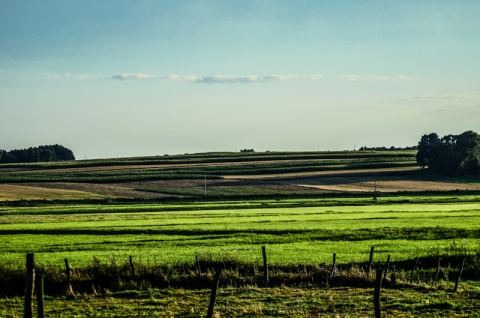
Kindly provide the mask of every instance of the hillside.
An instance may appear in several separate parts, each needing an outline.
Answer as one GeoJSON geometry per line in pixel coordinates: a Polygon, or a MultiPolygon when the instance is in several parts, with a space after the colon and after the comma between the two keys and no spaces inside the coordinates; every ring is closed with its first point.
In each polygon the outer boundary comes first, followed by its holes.
{"type": "Polygon", "coordinates": [[[28,164],[0,164],[0,200],[6,201],[25,200],[70,200],[123,198],[134,199],[159,199],[171,197],[226,198],[267,197],[306,197],[344,193],[366,193],[375,191],[384,193],[403,192],[468,190],[473,191],[480,190],[480,184],[470,180],[465,181],[434,179],[416,166],[414,151],[346,151],[342,152],[317,152],[209,153],[115,159],[110,159],[28,164]]]}

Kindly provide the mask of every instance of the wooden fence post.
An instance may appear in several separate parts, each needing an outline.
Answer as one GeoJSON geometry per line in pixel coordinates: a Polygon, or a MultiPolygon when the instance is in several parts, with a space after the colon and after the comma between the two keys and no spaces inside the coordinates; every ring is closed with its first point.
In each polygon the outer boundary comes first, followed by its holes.
{"type": "Polygon", "coordinates": [[[466,259],[466,257],[464,257],[459,271],[458,275],[456,279],[455,286],[453,292],[457,292],[458,287],[460,279],[462,274],[466,259]]]}
{"type": "Polygon", "coordinates": [[[389,268],[390,263],[391,255],[388,255],[387,260],[385,271],[384,276],[384,280],[387,276],[387,275],[389,268]]]}
{"type": "Polygon", "coordinates": [[[198,255],[199,254],[195,255],[195,261],[197,269],[197,288],[200,288],[201,284],[201,268],[199,259],[198,255]]]}
{"type": "Polygon", "coordinates": [[[410,280],[410,284],[414,283],[413,282],[414,272],[416,269],[418,265],[418,257],[416,257],[414,263],[414,264],[411,271],[410,280]]]}
{"type": "Polygon", "coordinates": [[[38,318],[45,318],[44,305],[44,273],[43,269],[37,269],[36,272],[36,284],[35,282],[36,287],[35,287],[37,294],[37,306],[38,318]]]}
{"type": "Polygon", "coordinates": [[[374,252],[374,246],[372,246],[370,251],[370,255],[368,267],[367,272],[367,279],[369,278],[372,265],[374,252]]]}
{"type": "Polygon", "coordinates": [[[267,258],[266,251],[266,247],[264,246],[262,246],[263,261],[264,265],[264,286],[267,287],[269,286],[268,269],[267,258]]]}
{"type": "Polygon", "coordinates": [[[330,285],[330,283],[334,275],[336,267],[336,253],[333,253],[333,255],[332,268],[328,278],[328,285],[330,285]]]}
{"type": "Polygon", "coordinates": [[[132,256],[130,254],[129,258],[129,262],[131,270],[131,277],[132,279],[135,278],[135,270],[132,256]]]}
{"type": "Polygon", "coordinates": [[[433,278],[431,287],[433,288],[438,276],[440,269],[440,265],[441,259],[439,256],[437,266],[435,274],[433,278]]]}
{"type": "Polygon", "coordinates": [[[35,262],[33,253],[28,253],[26,256],[26,285],[25,289],[24,310],[24,318],[33,318],[33,296],[34,292],[35,270],[35,262]]]}
{"type": "Polygon", "coordinates": [[[214,308],[216,297],[216,295],[222,270],[221,267],[218,267],[215,275],[211,293],[209,306],[207,316],[207,318],[212,318],[213,316],[214,308]]]}
{"type": "Polygon", "coordinates": [[[67,258],[64,259],[65,265],[66,277],[67,279],[66,284],[66,288],[65,295],[68,296],[74,296],[73,287],[72,289],[71,280],[71,271],[68,260],[67,258]]]}
{"type": "Polygon", "coordinates": [[[376,279],[374,289],[374,302],[375,314],[375,318],[381,318],[381,302],[380,295],[382,280],[382,269],[377,269],[376,274],[376,279]]]}

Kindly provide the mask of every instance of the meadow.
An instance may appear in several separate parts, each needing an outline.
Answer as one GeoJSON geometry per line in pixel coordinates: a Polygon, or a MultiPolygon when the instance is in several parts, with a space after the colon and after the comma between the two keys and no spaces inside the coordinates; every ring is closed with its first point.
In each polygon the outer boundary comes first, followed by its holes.
{"type": "Polygon", "coordinates": [[[21,314],[20,297],[23,291],[26,253],[35,253],[36,266],[45,270],[47,301],[52,316],[107,316],[114,310],[116,316],[204,316],[214,273],[220,266],[223,270],[217,313],[224,316],[368,316],[372,314],[370,290],[374,278],[367,273],[370,248],[374,246],[373,268],[384,268],[388,255],[391,259],[390,272],[396,275],[398,283],[394,288],[388,276],[385,281],[389,288],[384,309],[387,314],[396,316],[439,315],[469,316],[478,310],[480,249],[480,200],[479,181],[473,177],[457,178],[434,176],[414,168],[414,153],[409,151],[361,152],[261,153],[223,153],[81,161],[63,163],[0,165],[0,294],[7,296],[0,301],[0,315],[14,317],[21,314]],[[76,297],[64,298],[64,259],[70,263],[76,297]],[[463,276],[466,281],[455,295],[450,293],[461,262],[465,258],[466,262],[463,276]],[[263,290],[263,245],[268,256],[270,287],[263,290]],[[439,257],[441,269],[436,287],[430,286],[439,257]],[[335,274],[330,279],[333,253],[337,255],[335,274]],[[416,258],[418,262],[414,280],[409,276],[416,258]],[[428,302],[421,296],[428,292],[428,302]],[[131,270],[130,257],[136,269],[131,270]]]}
{"type": "Polygon", "coordinates": [[[475,201],[479,197],[471,196],[473,202],[455,203],[389,203],[387,198],[382,202],[367,204],[369,199],[343,199],[343,206],[323,206],[326,202],[311,199],[308,207],[298,207],[299,200],[249,202],[196,204],[163,204],[56,206],[1,208],[0,240],[1,258],[4,262],[22,262],[26,252],[34,252],[41,263],[61,263],[64,258],[69,258],[73,264],[85,265],[95,257],[106,260],[112,257],[125,260],[131,255],[144,262],[155,262],[172,264],[191,263],[197,254],[208,254],[220,259],[226,255],[247,262],[257,262],[261,259],[260,246],[267,245],[271,264],[283,264],[322,263],[329,262],[333,253],[337,253],[339,262],[346,263],[364,261],[371,246],[376,246],[378,259],[385,259],[388,254],[395,260],[411,259],[415,257],[449,252],[454,246],[470,253],[478,251],[480,244],[480,206],[475,201]]]}

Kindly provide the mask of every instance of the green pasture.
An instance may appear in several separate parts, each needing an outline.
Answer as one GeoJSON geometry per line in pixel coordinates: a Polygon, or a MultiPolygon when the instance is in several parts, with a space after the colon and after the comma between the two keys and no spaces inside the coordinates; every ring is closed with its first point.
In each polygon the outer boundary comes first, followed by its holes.
{"type": "Polygon", "coordinates": [[[375,260],[383,262],[389,254],[395,261],[412,259],[417,256],[473,254],[480,250],[480,205],[477,197],[472,196],[469,201],[452,203],[429,203],[393,202],[386,201],[367,204],[367,199],[343,199],[343,205],[332,205],[322,206],[322,201],[308,200],[276,201],[161,205],[78,205],[74,206],[52,205],[29,207],[0,207],[0,262],[6,264],[23,264],[27,252],[34,252],[39,264],[62,264],[64,258],[68,258],[73,266],[82,266],[91,262],[94,257],[106,262],[126,262],[131,254],[138,261],[148,264],[172,264],[193,263],[196,254],[214,259],[229,259],[260,264],[262,260],[261,246],[266,245],[270,264],[298,264],[329,263],[333,253],[337,253],[337,259],[339,263],[366,262],[371,245],[376,247],[375,260]],[[312,206],[298,206],[302,203],[316,205],[312,206]]]}
{"type": "MultiPolygon", "coordinates": [[[[329,289],[309,288],[250,288],[220,288],[216,295],[215,312],[219,317],[374,317],[373,290],[362,288],[333,288],[329,289]]],[[[78,295],[73,299],[47,296],[45,300],[45,313],[47,317],[206,317],[210,294],[210,290],[160,289],[151,289],[146,291],[130,290],[98,295],[78,295]]],[[[452,294],[442,285],[434,290],[423,287],[415,289],[383,289],[382,294],[382,314],[386,317],[477,317],[480,304],[480,286],[475,281],[463,286],[461,291],[452,294]]],[[[0,299],[0,317],[19,317],[23,315],[23,299],[18,297],[0,299]]]]}

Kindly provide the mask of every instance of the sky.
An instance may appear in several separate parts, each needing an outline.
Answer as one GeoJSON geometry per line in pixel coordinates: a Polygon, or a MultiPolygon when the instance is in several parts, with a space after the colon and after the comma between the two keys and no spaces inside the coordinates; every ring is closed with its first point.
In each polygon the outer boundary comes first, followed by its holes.
{"type": "Polygon", "coordinates": [[[0,0],[0,149],[8,150],[55,144],[60,144],[72,150],[77,158],[107,158],[253,149],[257,151],[305,151],[352,150],[364,146],[411,146],[417,144],[422,135],[435,132],[440,135],[459,134],[467,130],[480,131],[480,0],[379,0],[299,0],[293,1],[261,0],[224,1],[90,0],[0,0]]]}

